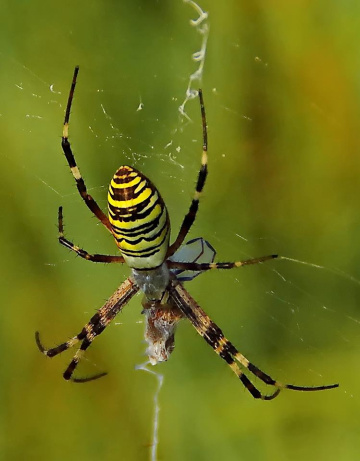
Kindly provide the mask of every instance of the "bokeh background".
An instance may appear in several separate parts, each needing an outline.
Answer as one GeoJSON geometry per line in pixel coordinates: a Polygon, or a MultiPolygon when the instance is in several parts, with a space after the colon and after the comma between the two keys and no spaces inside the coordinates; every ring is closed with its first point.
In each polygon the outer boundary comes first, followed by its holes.
{"type": "MultiPolygon", "coordinates": [[[[234,271],[203,274],[187,286],[192,294],[238,348],[265,371],[280,380],[301,385],[342,384],[338,390],[314,393],[284,391],[274,402],[256,402],[185,320],[177,330],[175,351],[169,362],[154,369],[165,376],[160,398],[158,458],[164,460],[324,460],[355,460],[359,455],[360,371],[360,210],[359,205],[360,145],[359,54],[360,6],[359,2],[202,1],[198,3],[209,15],[210,32],[202,81],[209,125],[209,175],[198,218],[190,237],[203,236],[216,247],[220,262],[275,253],[307,263],[282,260],[234,271]]],[[[157,379],[134,368],[145,361],[140,297],[136,297],[91,348],[78,375],[108,370],[108,377],[81,386],[63,381],[61,374],[71,358],[71,352],[50,361],[40,354],[35,345],[34,330],[40,330],[44,344],[52,346],[74,335],[130,272],[126,267],[95,265],[76,257],[57,243],[57,207],[63,204],[67,237],[91,252],[113,253],[117,250],[111,238],[81,202],[60,147],[63,112],[74,66],[81,65],[69,132],[76,158],[91,193],[105,210],[107,185],[118,166],[129,163],[142,170],[158,186],[169,208],[174,236],[192,197],[201,151],[201,125],[197,99],[185,104],[191,123],[179,116],[178,108],[184,97],[190,74],[198,67],[190,55],[200,49],[202,37],[188,21],[198,17],[190,3],[148,0],[56,2],[2,2],[0,94],[1,286],[1,431],[0,458],[6,460],[149,460],[157,379]]]]}

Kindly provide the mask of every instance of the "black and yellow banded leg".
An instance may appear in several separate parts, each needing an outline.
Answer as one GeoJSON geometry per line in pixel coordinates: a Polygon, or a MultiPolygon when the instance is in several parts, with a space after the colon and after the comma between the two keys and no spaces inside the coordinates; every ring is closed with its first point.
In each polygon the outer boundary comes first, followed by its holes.
{"type": "Polygon", "coordinates": [[[230,341],[226,339],[221,330],[208,316],[195,301],[179,282],[173,279],[169,287],[170,297],[172,301],[184,314],[191,322],[197,331],[207,342],[222,359],[226,361],[231,368],[254,398],[266,400],[270,400],[276,397],[279,393],[281,389],[287,389],[299,391],[318,391],[330,389],[338,387],[338,384],[309,387],[302,386],[298,386],[291,384],[284,384],[272,378],[246,359],[246,357],[237,350],[230,341]],[[275,392],[269,395],[262,394],[251,382],[239,367],[235,361],[236,361],[244,368],[260,379],[266,384],[276,388],[275,392]]]}
{"type": "Polygon", "coordinates": [[[229,269],[241,267],[260,263],[277,258],[279,255],[269,255],[263,257],[234,262],[210,263],[197,263],[187,262],[167,261],[167,264],[170,269],[175,269],[195,271],[204,271],[216,269],[229,269]]]}
{"type": "Polygon", "coordinates": [[[46,349],[43,345],[40,339],[40,335],[38,331],[35,332],[35,337],[36,343],[40,351],[45,355],[51,358],[61,353],[77,344],[80,341],[84,339],[86,335],[86,331],[84,327],[83,329],[80,333],[69,340],[61,344],[50,349],[46,349]]]}
{"type": "Polygon", "coordinates": [[[281,389],[287,389],[299,391],[318,391],[336,388],[340,384],[336,384],[317,386],[299,386],[291,384],[284,384],[274,379],[265,373],[252,363],[242,354],[225,338],[223,338],[223,347],[227,349],[232,356],[245,368],[247,369],[254,375],[260,379],[266,384],[276,387],[280,390],[281,389]]]}
{"type": "Polygon", "coordinates": [[[96,335],[90,335],[85,337],[80,347],[77,351],[72,360],[63,374],[64,380],[70,380],[77,383],[82,383],[92,381],[100,378],[106,375],[108,372],[103,372],[95,374],[89,377],[79,378],[73,378],[72,376],[78,364],[84,356],[86,350],[91,344],[96,335]]]}
{"type": "Polygon", "coordinates": [[[167,258],[173,255],[181,245],[195,220],[199,205],[199,201],[205,184],[208,170],[207,169],[208,157],[207,126],[205,108],[203,100],[202,90],[198,89],[202,121],[203,143],[203,148],[201,160],[201,167],[199,171],[194,196],[190,206],[189,210],[184,219],[177,237],[174,243],[169,248],[167,254],[167,258]]]}
{"type": "Polygon", "coordinates": [[[137,292],[139,288],[129,277],[116,291],[102,307],[95,313],[87,324],[83,328],[80,333],[69,340],[59,345],[49,349],[46,349],[41,342],[39,332],[35,332],[35,337],[38,348],[43,354],[51,358],[61,353],[74,346],[78,343],[82,341],[82,343],[63,375],[64,379],[76,382],[87,382],[104,376],[107,373],[102,373],[86,378],[72,378],[73,373],[86,350],[91,344],[95,337],[101,334],[108,325],[137,292]]]}
{"type": "Polygon", "coordinates": [[[92,262],[109,263],[124,263],[124,259],[122,256],[114,255],[90,254],[86,251],[75,245],[72,242],[65,238],[64,233],[63,218],[62,207],[59,207],[58,214],[58,227],[59,235],[58,237],[60,244],[77,253],[80,257],[92,262]]]}
{"type": "Polygon", "coordinates": [[[170,294],[170,298],[174,303],[184,314],[191,322],[197,331],[215,351],[229,366],[252,396],[257,399],[267,400],[271,400],[279,394],[280,389],[276,389],[271,395],[263,395],[252,383],[249,379],[239,367],[230,353],[222,343],[223,334],[221,330],[205,313],[196,303],[186,290],[179,284],[175,283],[169,288],[170,294]]]}
{"type": "Polygon", "coordinates": [[[112,234],[112,228],[107,216],[103,212],[90,194],[88,194],[86,186],[79,169],[76,163],[74,155],[73,155],[68,137],[69,135],[69,123],[71,107],[73,99],[79,67],[76,65],[74,72],[71,88],[69,94],[65,116],[63,130],[61,145],[69,166],[77,185],[77,188],[82,198],[88,207],[92,212],[112,234]]]}

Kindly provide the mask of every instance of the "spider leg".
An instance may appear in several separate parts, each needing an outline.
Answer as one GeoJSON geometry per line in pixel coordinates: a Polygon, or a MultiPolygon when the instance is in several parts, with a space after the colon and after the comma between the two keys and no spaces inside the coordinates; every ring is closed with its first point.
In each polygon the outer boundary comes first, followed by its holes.
{"type": "Polygon", "coordinates": [[[80,257],[93,262],[110,263],[124,263],[124,258],[121,256],[115,255],[117,256],[109,255],[95,254],[91,254],[75,245],[64,237],[64,232],[62,208],[60,205],[58,212],[58,227],[59,235],[58,239],[61,244],[71,250],[77,253],[80,257]]]}
{"type": "Polygon", "coordinates": [[[170,269],[191,270],[196,271],[205,271],[215,269],[230,269],[260,263],[277,258],[279,255],[270,255],[262,257],[256,258],[240,261],[235,262],[211,263],[180,262],[174,261],[167,261],[167,264],[170,269]]]}
{"type": "Polygon", "coordinates": [[[167,253],[167,258],[174,254],[181,245],[195,220],[199,205],[199,200],[206,181],[207,173],[208,154],[207,153],[208,148],[207,135],[207,126],[205,108],[201,89],[198,90],[202,121],[203,143],[203,148],[201,162],[201,167],[198,174],[198,177],[194,196],[187,214],[186,214],[175,242],[170,246],[167,253]]]}
{"type": "Polygon", "coordinates": [[[309,387],[297,386],[290,384],[284,384],[272,378],[246,359],[233,345],[224,335],[222,331],[208,316],[195,301],[179,282],[173,279],[168,288],[171,300],[184,314],[191,322],[197,331],[208,343],[220,357],[224,359],[243,384],[253,397],[265,400],[270,400],[276,397],[279,393],[281,389],[288,389],[300,391],[319,391],[338,387],[338,384],[309,387]],[[265,384],[273,386],[277,388],[273,394],[267,395],[263,395],[251,382],[235,362],[235,360],[246,369],[254,375],[262,380],[265,384]]]}
{"type": "Polygon", "coordinates": [[[95,313],[87,324],[83,328],[80,333],[69,340],[59,345],[49,349],[44,347],[40,340],[39,332],[35,332],[35,340],[40,351],[45,355],[49,357],[53,357],[72,347],[82,340],[82,343],[63,375],[64,379],[76,382],[84,382],[96,379],[107,373],[101,373],[88,378],[72,378],[72,375],[86,350],[91,344],[95,337],[102,333],[107,326],[130,300],[138,291],[139,287],[135,284],[131,278],[127,278],[120,286],[104,305],[95,313]]]}
{"type": "Polygon", "coordinates": [[[88,207],[92,212],[112,234],[112,228],[108,218],[103,212],[90,194],[88,194],[86,186],[75,160],[68,137],[70,113],[74,94],[79,67],[77,65],[74,71],[73,78],[67,104],[64,122],[61,145],[66,158],[73,176],[76,182],[77,188],[82,198],[88,207]]]}

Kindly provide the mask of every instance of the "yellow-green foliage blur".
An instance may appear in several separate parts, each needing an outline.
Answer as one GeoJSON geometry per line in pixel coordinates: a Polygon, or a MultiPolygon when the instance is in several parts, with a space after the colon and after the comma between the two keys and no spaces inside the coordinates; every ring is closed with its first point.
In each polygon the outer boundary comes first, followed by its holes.
{"type": "MultiPolygon", "coordinates": [[[[360,109],[360,2],[198,0],[201,7],[208,12],[210,28],[202,84],[208,119],[209,151],[209,175],[196,222],[189,237],[204,236],[217,250],[217,261],[235,260],[275,253],[307,264],[284,259],[242,269],[204,274],[186,286],[235,345],[260,368],[281,381],[301,385],[341,384],[339,389],[312,393],[284,391],[272,402],[256,401],[186,320],[178,327],[175,350],[168,362],[153,369],[165,376],[160,398],[158,458],[162,460],[358,460],[360,445],[360,109]]],[[[140,297],[136,297],[93,344],[77,374],[81,377],[108,370],[106,378],[81,385],[63,381],[62,373],[72,356],[73,350],[51,360],[43,356],[35,346],[34,331],[39,330],[45,345],[51,347],[76,334],[130,272],[126,267],[93,264],[77,257],[57,243],[57,207],[63,205],[66,237],[89,252],[117,254],[113,239],[91,214],[80,198],[60,147],[64,111],[74,66],[81,66],[70,122],[70,139],[79,166],[91,194],[105,211],[108,182],[119,165],[131,164],[153,180],[168,206],[174,238],[192,197],[201,155],[201,120],[197,98],[184,106],[191,121],[180,117],[178,109],[184,98],[190,75],[200,65],[190,58],[201,46],[202,37],[189,22],[198,16],[191,4],[178,0],[99,0],[71,2],[2,1],[0,93],[1,289],[0,460],[79,460],[148,460],[151,447],[156,378],[134,368],[146,360],[140,297]]],[[[253,382],[267,392],[258,379],[253,382]]]]}

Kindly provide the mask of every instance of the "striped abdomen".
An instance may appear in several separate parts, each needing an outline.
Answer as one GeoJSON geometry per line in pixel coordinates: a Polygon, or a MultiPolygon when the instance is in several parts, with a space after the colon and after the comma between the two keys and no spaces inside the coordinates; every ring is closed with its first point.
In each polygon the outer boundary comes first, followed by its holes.
{"type": "Polygon", "coordinates": [[[159,193],[153,184],[140,172],[129,166],[121,166],[111,180],[108,196],[108,204],[109,218],[117,244],[126,262],[130,267],[138,269],[154,268],[161,265],[164,261],[169,244],[170,230],[170,225],[166,207],[159,193]]]}

